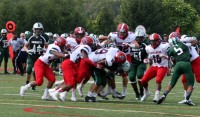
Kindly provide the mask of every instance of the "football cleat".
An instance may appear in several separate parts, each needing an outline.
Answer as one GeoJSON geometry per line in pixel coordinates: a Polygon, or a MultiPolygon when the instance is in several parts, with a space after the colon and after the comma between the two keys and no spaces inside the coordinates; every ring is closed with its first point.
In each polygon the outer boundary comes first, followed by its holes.
{"type": "Polygon", "coordinates": [[[71,99],[71,101],[75,101],[73,102],[77,101],[77,100],[76,96],[72,96],[71,99]]]}
{"type": "Polygon", "coordinates": [[[163,94],[163,96],[161,96],[159,100],[158,99],[157,104],[161,104],[165,99],[166,98],[163,94]]]}
{"type": "Polygon", "coordinates": [[[83,97],[83,93],[81,85],[78,85],[77,88],[78,92],[81,97],[83,97]]]}
{"type": "Polygon", "coordinates": [[[141,101],[144,101],[151,95],[149,91],[145,91],[143,97],[142,95],[141,101]]]}
{"type": "Polygon", "coordinates": [[[195,106],[194,102],[193,104],[192,101],[188,100],[187,100],[185,104],[189,105],[190,106],[195,106]]]}
{"type": "Polygon", "coordinates": [[[105,96],[103,96],[100,94],[98,94],[98,96],[105,100],[109,100],[110,99],[105,96]]]}
{"type": "Polygon", "coordinates": [[[159,94],[155,94],[155,96],[153,100],[153,102],[156,102],[154,103],[158,102],[159,98],[160,100],[160,95],[159,94]]]}
{"type": "Polygon", "coordinates": [[[50,95],[48,95],[44,94],[41,98],[43,100],[53,100],[50,95]]]}
{"type": "Polygon", "coordinates": [[[122,99],[122,95],[121,94],[116,92],[117,93],[113,93],[112,97],[115,98],[122,99]]]}
{"type": "Polygon", "coordinates": [[[60,95],[60,101],[64,102],[66,97],[66,93],[68,92],[65,91],[63,92],[62,92],[58,95],[60,95]]]}
{"type": "Polygon", "coordinates": [[[136,100],[141,100],[141,95],[137,94],[139,95],[136,95],[136,100]]]}
{"type": "Polygon", "coordinates": [[[94,97],[92,97],[86,96],[84,99],[85,102],[96,102],[96,98],[94,97]]]}
{"type": "Polygon", "coordinates": [[[21,86],[20,89],[20,94],[23,98],[25,94],[25,93],[27,89],[26,90],[25,86],[21,86]]]}
{"type": "Polygon", "coordinates": [[[56,91],[54,92],[49,92],[49,93],[53,100],[58,101],[58,97],[57,97],[59,93],[60,92],[56,91]]]}

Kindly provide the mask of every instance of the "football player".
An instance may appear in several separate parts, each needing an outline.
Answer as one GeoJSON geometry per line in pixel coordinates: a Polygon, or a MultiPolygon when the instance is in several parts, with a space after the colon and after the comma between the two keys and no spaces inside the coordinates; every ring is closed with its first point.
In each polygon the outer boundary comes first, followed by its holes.
{"type": "Polygon", "coordinates": [[[156,87],[155,96],[153,100],[153,102],[157,102],[159,100],[160,96],[161,87],[162,81],[164,78],[168,70],[168,57],[166,52],[169,50],[170,46],[168,43],[161,43],[161,38],[159,34],[155,33],[154,33],[149,36],[150,43],[151,44],[146,47],[146,51],[148,54],[148,58],[146,59],[144,59],[144,63],[149,63],[150,60],[152,63],[150,67],[147,70],[143,76],[141,80],[141,82],[144,88],[144,94],[141,99],[141,101],[143,101],[147,99],[150,95],[150,93],[148,89],[148,82],[155,77],[156,77],[156,87]]]}
{"type": "MultiPolygon", "coordinates": [[[[192,67],[190,61],[190,54],[188,46],[187,46],[181,42],[180,41],[180,35],[175,32],[172,32],[169,36],[169,43],[171,46],[170,50],[167,52],[169,57],[173,56],[175,60],[175,63],[174,72],[172,76],[170,84],[169,84],[161,97],[157,102],[157,104],[161,104],[166,98],[168,94],[176,84],[179,78],[183,73],[185,77],[188,85],[186,93],[186,100],[185,104],[186,104],[190,106],[194,106],[195,104],[190,100],[189,100],[193,90],[194,82],[194,76],[192,71],[192,67]]],[[[190,45],[191,47],[191,44],[190,45]]]]}
{"type": "Polygon", "coordinates": [[[50,89],[54,83],[55,81],[55,77],[53,71],[49,66],[52,62],[53,61],[57,58],[64,58],[69,55],[67,54],[63,54],[62,51],[66,43],[66,41],[65,39],[61,37],[57,37],[54,43],[49,45],[47,49],[45,54],[41,55],[37,60],[34,65],[35,75],[36,80],[31,82],[24,86],[21,86],[20,91],[20,95],[23,96],[24,96],[26,91],[31,87],[40,86],[43,84],[43,77],[47,77],[46,78],[48,81],[47,86],[44,91],[44,93],[42,97],[42,99],[47,100],[51,99],[51,98],[49,94],[48,89],[50,89]]]}
{"type": "MultiPolygon", "coordinates": [[[[44,28],[42,24],[40,22],[36,22],[33,26],[33,34],[31,33],[26,37],[26,41],[24,46],[24,50],[28,53],[27,63],[26,76],[26,83],[27,85],[30,81],[32,70],[35,62],[43,53],[43,48],[47,48],[48,44],[48,37],[47,35],[43,33],[44,28]]],[[[33,92],[35,89],[35,87],[32,87],[33,92]]],[[[35,81],[35,76],[34,79],[35,81]]]]}

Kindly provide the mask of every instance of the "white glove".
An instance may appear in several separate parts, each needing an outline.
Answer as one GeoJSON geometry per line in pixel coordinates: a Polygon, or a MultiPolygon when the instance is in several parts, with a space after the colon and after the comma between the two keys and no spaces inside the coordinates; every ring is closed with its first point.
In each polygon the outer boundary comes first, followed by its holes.
{"type": "Polygon", "coordinates": [[[34,53],[34,52],[31,48],[29,51],[28,49],[28,54],[31,55],[35,54],[34,53]]]}
{"type": "Polygon", "coordinates": [[[146,58],[142,61],[146,64],[150,63],[150,60],[147,58],[146,58]]]}

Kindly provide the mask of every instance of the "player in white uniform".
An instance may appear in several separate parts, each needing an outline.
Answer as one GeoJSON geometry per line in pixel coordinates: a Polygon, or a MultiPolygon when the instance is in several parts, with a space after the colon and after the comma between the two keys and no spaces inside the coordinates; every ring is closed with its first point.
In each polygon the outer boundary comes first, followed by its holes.
{"type": "MultiPolygon", "coordinates": [[[[188,46],[189,46],[190,56],[191,56],[190,60],[192,67],[192,69],[193,71],[197,82],[200,83],[200,71],[199,73],[200,65],[200,57],[198,53],[197,52],[196,48],[194,47],[198,42],[196,38],[197,37],[190,37],[186,35],[182,35],[180,41],[181,42],[182,42],[188,46]]],[[[184,75],[182,75],[182,81],[184,89],[184,100],[183,100],[177,103],[181,104],[185,104],[187,100],[186,99],[186,91],[188,87],[188,85],[186,79],[184,75]]]]}
{"type": "MultiPolygon", "coordinates": [[[[92,52],[89,56],[90,60],[91,60],[96,63],[100,63],[107,67],[112,67],[114,63],[115,64],[119,63],[123,64],[126,60],[126,56],[123,52],[116,48],[111,48],[107,49],[105,48],[101,48],[103,49],[99,49],[94,52],[92,52]]],[[[99,92],[106,86],[106,81],[105,76],[106,78],[106,72],[103,70],[95,69],[93,70],[93,74],[92,76],[94,80],[94,82],[91,86],[87,96],[85,97],[85,101],[88,102],[94,102],[96,101],[96,97],[99,92]]],[[[113,92],[114,95],[117,92],[113,92]]]]}
{"type": "MultiPolygon", "coordinates": [[[[70,54],[70,58],[69,59],[65,59],[62,63],[63,76],[64,80],[64,84],[62,84],[60,88],[53,92],[50,92],[50,94],[54,100],[58,100],[58,94],[59,96],[61,101],[65,101],[66,91],[68,92],[71,88],[75,87],[76,84],[81,82],[84,77],[79,77],[79,66],[81,63],[81,61],[87,59],[93,67],[100,68],[100,66],[95,64],[91,61],[89,61],[88,56],[91,52],[91,50],[90,46],[94,45],[93,44],[93,40],[90,37],[86,36],[81,39],[82,44],[85,44],[83,45],[79,45],[74,48],[74,51],[70,54]]],[[[85,71],[85,75],[87,73],[88,71],[85,71]]],[[[83,74],[82,72],[81,74],[83,74]]]]}
{"type": "Polygon", "coordinates": [[[153,102],[157,102],[159,100],[160,96],[161,85],[162,81],[164,78],[168,70],[168,57],[166,52],[169,50],[170,46],[168,43],[161,43],[161,39],[162,40],[159,34],[155,33],[154,33],[150,35],[149,38],[151,44],[146,47],[146,52],[147,52],[149,56],[148,59],[144,59],[144,63],[149,63],[150,59],[152,63],[151,65],[145,73],[141,80],[141,82],[144,88],[144,94],[140,101],[142,101],[146,100],[146,98],[150,96],[150,93],[148,89],[148,82],[155,77],[156,77],[156,87],[155,96],[153,100],[153,102]]]}
{"type": "Polygon", "coordinates": [[[20,91],[20,95],[23,96],[24,96],[26,91],[31,87],[36,86],[41,86],[43,83],[43,77],[46,77],[47,81],[48,79],[47,87],[46,87],[43,95],[42,98],[46,100],[51,99],[49,94],[48,89],[50,89],[54,83],[55,81],[55,77],[52,70],[49,66],[51,62],[57,58],[64,58],[69,55],[65,54],[64,54],[60,51],[62,51],[66,43],[66,41],[65,39],[61,37],[57,37],[54,43],[49,45],[45,53],[38,58],[34,65],[36,81],[32,81],[32,82],[24,86],[21,86],[20,91]]]}
{"type": "MultiPolygon", "coordinates": [[[[133,32],[129,31],[129,29],[128,25],[124,23],[120,23],[117,27],[117,32],[111,32],[107,37],[105,36],[100,37],[100,41],[101,40],[105,38],[109,39],[109,41],[114,42],[117,47],[120,50],[126,54],[127,58],[130,64],[131,60],[131,56],[130,51],[131,49],[129,48],[139,48],[139,44],[135,41],[135,34],[133,32]]],[[[128,74],[126,73],[124,74],[119,74],[122,76],[123,80],[123,84],[122,97],[125,98],[127,92],[128,78],[127,79],[128,74]]],[[[106,41],[105,43],[107,43],[106,41]]]]}

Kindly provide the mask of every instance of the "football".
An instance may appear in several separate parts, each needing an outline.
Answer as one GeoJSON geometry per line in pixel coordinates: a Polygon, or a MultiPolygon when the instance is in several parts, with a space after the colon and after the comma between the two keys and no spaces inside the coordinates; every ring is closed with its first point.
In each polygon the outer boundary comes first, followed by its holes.
{"type": "Polygon", "coordinates": [[[126,59],[126,61],[123,65],[122,63],[122,68],[124,72],[128,72],[130,68],[130,64],[126,59]]]}

